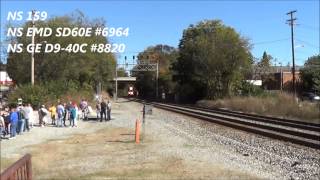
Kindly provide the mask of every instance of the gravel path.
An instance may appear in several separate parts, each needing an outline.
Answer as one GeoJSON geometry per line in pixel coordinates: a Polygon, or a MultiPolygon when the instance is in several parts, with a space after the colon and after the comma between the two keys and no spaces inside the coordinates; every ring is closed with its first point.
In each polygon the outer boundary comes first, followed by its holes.
{"type": "MultiPolygon", "coordinates": [[[[0,144],[1,146],[1,157],[10,158],[14,158],[23,156],[23,154],[27,153],[27,146],[29,146],[37,144],[44,143],[51,140],[61,139],[65,139],[74,134],[81,134],[92,133],[100,129],[104,128],[104,126],[97,126],[90,122],[83,122],[81,119],[78,123],[78,127],[74,128],[68,127],[60,127],[58,128],[51,125],[44,127],[40,127],[36,125],[32,128],[31,128],[30,132],[25,132],[21,135],[17,135],[15,139],[11,139],[9,140],[3,139],[0,144]]],[[[38,116],[36,110],[34,113],[35,121],[35,125],[39,121],[37,120],[38,116]]],[[[69,121],[65,122],[68,126],[69,121]]]]}
{"type": "MultiPolygon", "coordinates": [[[[147,169],[156,165],[161,169],[161,179],[203,179],[214,179],[218,178],[231,179],[320,179],[319,168],[320,151],[240,131],[170,112],[154,108],[152,115],[147,115],[146,122],[142,126],[142,132],[143,138],[140,146],[136,146],[125,138],[126,142],[117,141],[104,142],[104,147],[108,149],[114,147],[119,148],[114,150],[110,154],[103,156],[84,157],[81,161],[77,160],[61,161],[61,166],[67,162],[71,164],[66,168],[78,166],[83,176],[90,171],[83,167],[91,167],[90,173],[97,172],[107,165],[103,162],[111,160],[110,168],[119,166],[125,168],[133,167],[143,169],[147,169]],[[169,174],[167,178],[163,172],[169,174]]],[[[125,128],[134,133],[135,119],[141,119],[142,104],[121,99],[117,103],[113,103],[112,121],[105,123],[100,123],[93,121],[80,121],[77,128],[34,127],[30,132],[11,140],[2,140],[1,145],[1,158],[17,158],[30,151],[30,146],[36,146],[46,144],[53,146],[50,142],[57,142],[54,140],[63,140],[75,135],[93,135],[106,128],[113,129],[125,128]]],[[[152,179],[160,179],[152,176],[147,176],[152,179]]],[[[50,176],[57,176],[54,171],[50,176]]],[[[120,171],[118,169],[112,173],[120,171]]],[[[48,177],[43,175],[38,177],[48,177]]]]}

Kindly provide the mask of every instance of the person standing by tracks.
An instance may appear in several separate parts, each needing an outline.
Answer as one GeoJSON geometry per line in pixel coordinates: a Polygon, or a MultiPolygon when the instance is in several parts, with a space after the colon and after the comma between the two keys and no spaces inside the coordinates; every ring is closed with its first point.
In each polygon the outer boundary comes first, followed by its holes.
{"type": "Polygon", "coordinates": [[[108,99],[107,104],[107,120],[110,121],[111,119],[111,103],[108,99]]]}
{"type": "Polygon", "coordinates": [[[80,108],[82,112],[82,118],[83,120],[87,120],[88,118],[88,110],[89,112],[88,107],[88,102],[84,99],[82,99],[80,103],[80,108]]]}
{"type": "Polygon", "coordinates": [[[28,119],[29,128],[32,128],[34,124],[34,114],[33,109],[30,103],[29,103],[27,107],[26,108],[26,113],[27,111],[26,117],[27,115],[28,119]]]}
{"type": "Polygon", "coordinates": [[[63,124],[65,128],[66,126],[66,122],[68,114],[67,109],[67,104],[65,103],[63,104],[64,108],[63,119],[63,124]]]}
{"type": "Polygon", "coordinates": [[[6,135],[5,128],[4,114],[1,114],[0,117],[0,141],[2,138],[3,137],[6,135]]]}
{"type": "Polygon", "coordinates": [[[10,138],[15,138],[16,134],[17,127],[18,121],[18,114],[16,110],[16,107],[12,107],[11,109],[10,118],[10,138]]]}
{"type": "Polygon", "coordinates": [[[76,126],[78,121],[79,119],[80,121],[79,113],[80,115],[79,110],[79,108],[77,104],[78,103],[74,103],[74,104],[76,111],[76,119],[75,117],[76,121],[76,126]]]}
{"type": "Polygon", "coordinates": [[[64,121],[65,113],[65,109],[62,103],[59,103],[59,104],[56,109],[58,117],[57,122],[57,127],[62,127],[62,121],[66,122],[64,121]]]}
{"type": "Polygon", "coordinates": [[[25,119],[25,123],[24,130],[29,131],[30,131],[30,121],[31,113],[33,113],[33,109],[32,111],[29,107],[29,104],[27,107],[26,104],[23,105],[23,110],[25,119]]]}
{"type": "Polygon", "coordinates": [[[40,127],[44,127],[46,123],[45,120],[46,115],[50,114],[49,113],[49,112],[45,107],[45,105],[42,105],[40,109],[38,110],[39,118],[39,123],[40,127]]]}
{"type": "Polygon", "coordinates": [[[56,106],[54,106],[53,103],[49,109],[51,119],[51,123],[52,125],[56,125],[56,106]]]}
{"type": "Polygon", "coordinates": [[[9,109],[5,111],[7,112],[6,113],[4,119],[5,125],[5,129],[6,135],[12,134],[10,132],[11,127],[10,129],[10,109],[9,109]]]}
{"type": "Polygon", "coordinates": [[[72,104],[74,105],[75,113],[75,115],[74,126],[77,127],[77,123],[79,119],[79,109],[77,103],[72,104]]]}
{"type": "Polygon", "coordinates": [[[101,106],[99,102],[100,101],[97,101],[96,106],[96,113],[97,121],[99,119],[101,111],[101,106]]]}
{"type": "Polygon", "coordinates": [[[103,100],[102,99],[101,103],[100,107],[101,105],[100,118],[100,122],[102,122],[103,118],[103,114],[106,122],[107,120],[106,115],[107,105],[105,101],[103,100]]]}
{"type": "Polygon", "coordinates": [[[21,135],[23,133],[25,126],[25,113],[24,113],[22,105],[19,105],[17,113],[18,115],[18,121],[17,130],[17,134],[21,135]]]}
{"type": "Polygon", "coordinates": [[[71,122],[70,126],[72,127],[76,127],[76,107],[74,106],[76,106],[74,103],[73,105],[70,109],[70,124],[71,122]]]}
{"type": "Polygon", "coordinates": [[[69,121],[69,126],[71,126],[71,120],[72,122],[71,117],[71,113],[72,103],[70,100],[68,104],[67,103],[66,112],[67,112],[66,119],[70,120],[69,121]]]}

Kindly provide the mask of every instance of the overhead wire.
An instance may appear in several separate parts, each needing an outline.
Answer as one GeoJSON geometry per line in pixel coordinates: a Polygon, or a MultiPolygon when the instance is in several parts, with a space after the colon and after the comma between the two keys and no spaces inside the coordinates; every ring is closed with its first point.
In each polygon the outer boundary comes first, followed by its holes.
{"type": "Polygon", "coordinates": [[[264,41],[260,42],[252,43],[254,45],[267,44],[279,42],[288,40],[291,38],[284,38],[286,39],[281,39],[269,41],[264,41]]]}
{"type": "MultiPolygon", "coordinates": [[[[285,41],[289,40],[291,38],[282,38],[284,39],[279,39],[268,41],[263,41],[252,43],[252,45],[257,45],[266,44],[270,44],[278,42],[285,41]]],[[[144,52],[148,52],[149,51],[126,51],[125,54],[131,54],[144,52]]],[[[154,52],[155,51],[151,51],[149,52],[154,52]]]]}
{"type": "Polygon", "coordinates": [[[306,45],[314,47],[319,48],[320,46],[318,46],[306,41],[298,39],[295,39],[298,41],[306,44],[306,45]]]}
{"type": "Polygon", "coordinates": [[[296,27],[301,28],[312,30],[319,32],[319,27],[312,26],[305,24],[298,24],[300,25],[296,27]]]}

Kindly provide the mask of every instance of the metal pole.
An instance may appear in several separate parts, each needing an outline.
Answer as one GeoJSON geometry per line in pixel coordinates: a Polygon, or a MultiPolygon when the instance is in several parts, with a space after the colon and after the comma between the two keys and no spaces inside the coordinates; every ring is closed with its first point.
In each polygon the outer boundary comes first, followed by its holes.
{"type": "Polygon", "coordinates": [[[290,19],[288,20],[289,24],[291,27],[291,36],[292,52],[292,60],[293,64],[292,68],[292,72],[293,80],[292,78],[293,84],[292,84],[293,86],[294,95],[296,98],[296,87],[295,83],[296,85],[295,78],[295,63],[294,46],[294,35],[293,31],[294,21],[298,19],[294,18],[293,17],[293,13],[297,12],[295,9],[295,11],[291,11],[286,14],[289,15],[290,13],[290,19]]]}
{"type": "Polygon", "coordinates": [[[282,63],[280,63],[280,89],[282,92],[283,88],[283,74],[282,67],[282,63]]]}
{"type": "Polygon", "coordinates": [[[117,101],[118,87],[118,82],[117,77],[118,79],[117,72],[117,63],[116,61],[115,75],[116,76],[115,79],[115,101],[117,101]]]}
{"type": "MultiPolygon", "coordinates": [[[[157,68],[156,72],[157,70],[156,75],[156,99],[158,99],[159,89],[158,85],[159,73],[159,59],[157,59],[157,65],[156,68],[157,68]]],[[[163,53],[163,45],[161,45],[161,53],[163,53]]]]}
{"type": "Polygon", "coordinates": [[[34,84],[34,47],[35,49],[34,44],[34,30],[35,26],[34,21],[35,10],[32,10],[32,26],[33,30],[32,41],[33,49],[31,53],[31,83],[33,87],[34,84]]]}
{"type": "MultiPolygon", "coordinates": [[[[293,84],[294,96],[296,96],[296,92],[295,77],[295,60],[294,49],[294,45],[293,30],[293,21],[291,21],[291,35],[292,51],[292,59],[293,65],[292,69],[293,79],[293,84]]],[[[291,12],[291,20],[293,19],[293,15],[291,12]]]]}
{"type": "Polygon", "coordinates": [[[158,99],[158,85],[159,71],[159,62],[157,59],[157,63],[156,68],[157,68],[156,75],[156,99],[158,99]]]}

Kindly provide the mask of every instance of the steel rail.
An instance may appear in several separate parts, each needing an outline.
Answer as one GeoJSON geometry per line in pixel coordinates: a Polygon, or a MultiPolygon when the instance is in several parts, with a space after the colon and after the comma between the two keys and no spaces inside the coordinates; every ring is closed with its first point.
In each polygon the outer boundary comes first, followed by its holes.
{"type": "Polygon", "coordinates": [[[287,141],[297,144],[313,148],[320,149],[320,139],[319,135],[315,135],[302,132],[299,132],[281,128],[264,125],[247,122],[234,119],[230,117],[216,116],[212,114],[207,114],[202,112],[184,109],[178,107],[168,106],[161,104],[152,104],[153,106],[158,108],[167,110],[190,116],[195,118],[202,119],[207,121],[212,122],[226,126],[250,132],[269,137],[276,139],[287,141]]]}
{"type": "Polygon", "coordinates": [[[320,132],[320,124],[318,124],[306,122],[301,121],[284,119],[272,117],[245,113],[234,111],[219,109],[212,109],[194,106],[186,105],[182,105],[182,107],[190,108],[214,113],[225,115],[248,119],[256,121],[269,123],[286,126],[289,127],[297,128],[311,131],[320,132]]]}
{"type": "MultiPolygon", "coordinates": [[[[153,105],[155,107],[166,110],[182,114],[215,123],[253,133],[280,140],[289,141],[289,142],[313,148],[320,149],[320,134],[316,126],[311,126],[308,123],[304,125],[301,123],[294,124],[295,121],[290,120],[282,122],[277,121],[277,118],[271,118],[269,119],[265,116],[259,116],[255,117],[254,115],[240,114],[230,112],[226,113],[221,113],[216,110],[212,110],[204,108],[200,108],[192,106],[181,105],[171,104],[166,104],[153,102],[149,102],[145,104],[153,105]],[[299,129],[302,131],[299,131],[283,128],[286,127],[299,129]],[[279,127],[275,127],[271,125],[281,125],[279,127]],[[270,125],[262,124],[260,122],[270,124],[270,125]],[[308,131],[313,131],[314,133],[306,132],[308,131]]],[[[143,102],[140,100],[133,100],[141,103],[143,102]]]]}

